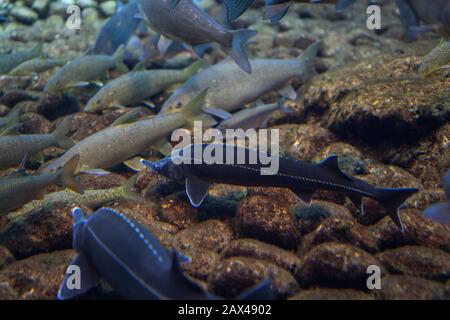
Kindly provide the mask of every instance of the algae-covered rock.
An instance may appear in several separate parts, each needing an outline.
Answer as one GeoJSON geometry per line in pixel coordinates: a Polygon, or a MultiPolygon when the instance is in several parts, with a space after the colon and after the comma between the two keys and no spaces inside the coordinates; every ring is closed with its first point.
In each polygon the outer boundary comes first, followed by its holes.
{"type": "Polygon", "coordinates": [[[375,293],[378,298],[388,300],[432,300],[447,299],[444,285],[438,282],[433,281],[417,277],[402,275],[388,275],[382,278],[381,283],[381,290],[375,290],[375,293]]]}

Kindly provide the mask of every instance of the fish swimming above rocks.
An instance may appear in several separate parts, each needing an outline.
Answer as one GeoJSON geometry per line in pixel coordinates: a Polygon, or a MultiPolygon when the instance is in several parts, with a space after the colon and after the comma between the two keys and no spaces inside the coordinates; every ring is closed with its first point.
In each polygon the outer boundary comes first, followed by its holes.
{"type": "Polygon", "coordinates": [[[431,206],[424,211],[423,214],[425,217],[443,224],[450,224],[450,169],[444,178],[444,188],[446,196],[447,201],[442,203],[438,203],[431,206]]]}
{"type": "Polygon", "coordinates": [[[129,40],[136,30],[139,24],[142,20],[137,17],[139,10],[137,3],[137,0],[131,0],[126,4],[121,4],[121,0],[117,0],[116,11],[108,20],[99,32],[94,45],[90,53],[97,55],[101,54],[106,55],[112,55],[122,45],[126,45],[129,40]]]}
{"type": "Polygon", "coordinates": [[[400,12],[400,16],[406,31],[406,38],[413,40],[417,38],[418,34],[422,33],[425,31],[434,31],[446,37],[450,37],[450,1],[446,0],[436,0],[432,1],[426,0],[395,0],[400,12]]]}
{"type": "Polygon", "coordinates": [[[132,71],[109,82],[96,93],[87,103],[85,110],[90,112],[104,110],[110,108],[118,108],[135,104],[141,102],[154,95],[175,84],[180,83],[185,81],[195,74],[202,65],[201,61],[197,61],[187,68],[183,70],[170,70],[166,69],[156,70],[145,70],[141,63],[132,71]]]}
{"type": "Polygon", "coordinates": [[[428,54],[424,57],[422,62],[419,68],[419,73],[422,77],[426,77],[440,70],[449,69],[450,67],[450,41],[445,41],[435,48],[428,54]]]}
{"type": "Polygon", "coordinates": [[[0,136],[5,134],[13,128],[17,127],[18,124],[20,120],[20,108],[16,106],[16,107],[12,108],[5,116],[1,117],[0,118],[0,136]]]}
{"type": "Polygon", "coordinates": [[[192,205],[198,207],[203,201],[212,183],[220,183],[245,186],[280,187],[290,189],[300,199],[309,204],[316,190],[330,190],[342,192],[358,207],[363,215],[363,196],[379,201],[396,225],[404,231],[403,225],[397,209],[412,195],[419,191],[415,188],[381,188],[375,187],[366,182],[350,176],[341,171],[338,164],[337,156],[333,155],[318,164],[313,164],[282,157],[275,154],[269,156],[270,160],[277,159],[278,167],[271,168],[272,164],[267,161],[268,153],[253,149],[241,147],[230,144],[193,144],[180,149],[174,150],[171,155],[155,163],[144,160],[140,160],[143,164],[158,173],[171,179],[185,179],[186,191],[192,205]],[[212,159],[203,160],[211,155],[212,159]]]}
{"type": "Polygon", "coordinates": [[[118,48],[116,52],[113,56],[103,55],[89,55],[78,58],[71,61],[66,64],[55,73],[48,81],[44,89],[45,92],[57,92],[67,90],[74,87],[87,86],[90,82],[100,80],[106,79],[107,72],[112,69],[117,69],[122,72],[126,72],[128,71],[127,67],[123,64],[124,46],[118,48]]]}
{"type": "Polygon", "coordinates": [[[43,161],[43,155],[40,153],[45,149],[54,146],[64,149],[68,149],[72,147],[74,143],[67,135],[70,129],[72,116],[67,116],[61,123],[51,134],[36,134],[14,135],[0,135],[0,168],[5,168],[15,166],[20,164],[26,154],[42,163],[43,161]]]}
{"type": "MultiPolygon", "coordinates": [[[[273,22],[277,22],[284,17],[292,3],[305,3],[332,4],[336,4],[336,11],[344,10],[358,0],[288,0],[265,0],[265,8],[264,19],[269,19],[273,22]]],[[[236,19],[242,15],[256,0],[223,0],[224,4],[226,8],[228,20],[232,21],[236,19]]],[[[178,2],[182,0],[176,1],[178,2]]]]}
{"type": "Polygon", "coordinates": [[[44,192],[46,188],[52,185],[59,184],[70,188],[79,193],[83,193],[83,188],[75,178],[74,176],[79,157],[76,155],[69,160],[63,167],[59,168],[52,173],[42,173],[34,175],[30,175],[25,172],[25,167],[26,158],[25,156],[20,167],[16,172],[8,176],[0,177],[0,214],[8,213],[35,199],[43,198],[44,192]]]}
{"type": "Polygon", "coordinates": [[[182,112],[156,116],[131,123],[125,123],[127,116],[124,122],[120,120],[107,128],[91,135],[79,142],[70,149],[62,156],[49,165],[46,170],[51,171],[62,166],[75,155],[79,155],[80,159],[78,165],[77,172],[82,172],[104,174],[108,173],[101,170],[108,168],[123,162],[150,148],[153,144],[170,135],[173,130],[190,125],[193,121],[199,117],[203,118],[202,108],[204,104],[204,100],[206,93],[205,89],[195,97],[182,112]]]}
{"type": "MultiPolygon", "coordinates": [[[[137,0],[143,17],[152,28],[168,39],[177,40],[190,45],[199,57],[203,57],[204,53],[210,42],[216,42],[226,49],[237,64],[241,69],[248,73],[252,72],[244,46],[249,39],[256,35],[256,31],[247,29],[235,30],[229,30],[218,23],[190,0],[183,0],[172,9],[172,0],[137,0]]],[[[159,41],[161,44],[164,39],[159,41]]]]}
{"type": "MultiPolygon", "coordinates": [[[[146,229],[142,225],[120,213],[108,208],[102,208],[85,218],[80,208],[76,208],[72,210],[73,222],[73,247],[79,255],[71,262],[56,297],[61,300],[66,300],[81,296],[97,286],[102,277],[122,298],[139,300],[152,299],[206,300],[219,299],[219,297],[209,293],[184,274],[181,264],[189,263],[190,259],[173,250],[168,250],[146,229]],[[69,284],[71,273],[69,269],[76,265],[81,272],[80,288],[70,288],[69,284]]],[[[273,299],[273,293],[270,287],[271,281],[267,279],[241,294],[237,299],[273,299]]]]}
{"type": "Polygon", "coordinates": [[[137,201],[141,199],[140,195],[136,192],[132,190],[137,180],[137,175],[134,175],[121,186],[109,189],[91,190],[85,190],[83,194],[68,189],[47,194],[46,194],[42,200],[34,200],[24,206],[23,210],[28,211],[45,206],[57,204],[62,204],[76,206],[84,206],[95,209],[107,203],[119,200],[124,200],[137,201]]]}
{"type": "Polygon", "coordinates": [[[13,69],[19,65],[24,62],[41,56],[43,46],[41,42],[40,44],[36,45],[33,49],[25,51],[14,51],[10,53],[6,53],[0,54],[0,75],[7,74],[13,69]]]}
{"type": "Polygon", "coordinates": [[[31,74],[35,74],[40,73],[46,71],[55,67],[59,67],[65,64],[65,62],[59,59],[53,59],[36,58],[29,60],[22,63],[13,69],[7,74],[17,76],[23,76],[31,74]]]}
{"type": "Polygon", "coordinates": [[[250,61],[253,69],[252,74],[248,74],[239,69],[232,61],[226,60],[220,63],[207,68],[201,71],[176,90],[166,101],[161,108],[161,113],[174,112],[182,110],[185,104],[200,90],[208,88],[208,93],[206,97],[206,106],[221,109],[230,112],[237,110],[246,104],[257,100],[263,95],[270,92],[284,87],[290,89],[291,94],[296,92],[289,86],[285,87],[290,79],[299,78],[306,82],[316,74],[314,62],[321,45],[319,41],[307,48],[297,59],[256,59],[250,61]]]}

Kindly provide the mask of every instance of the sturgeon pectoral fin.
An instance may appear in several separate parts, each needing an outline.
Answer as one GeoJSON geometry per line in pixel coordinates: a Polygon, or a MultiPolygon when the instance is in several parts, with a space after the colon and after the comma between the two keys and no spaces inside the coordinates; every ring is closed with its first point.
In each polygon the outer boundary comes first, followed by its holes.
{"type": "Polygon", "coordinates": [[[172,45],[173,41],[173,40],[167,38],[162,35],[161,36],[159,39],[157,46],[160,54],[163,56],[166,54],[170,46],[172,45]]]}
{"type": "Polygon", "coordinates": [[[287,86],[283,88],[280,92],[280,93],[283,97],[288,98],[292,100],[296,100],[298,96],[297,93],[291,85],[287,85],[287,86]]]}
{"type": "Polygon", "coordinates": [[[304,202],[309,204],[310,203],[311,203],[312,198],[314,195],[314,191],[306,190],[292,190],[297,197],[304,202]]]}
{"type": "Polygon", "coordinates": [[[216,108],[207,107],[203,107],[202,110],[204,112],[208,114],[223,120],[229,119],[229,118],[233,115],[228,112],[222,109],[216,108]]]}
{"type": "Polygon", "coordinates": [[[363,198],[362,196],[356,195],[348,195],[348,197],[352,202],[360,211],[360,215],[363,216],[364,216],[363,198]]]}
{"type": "Polygon", "coordinates": [[[336,155],[332,155],[327,158],[321,162],[317,164],[319,167],[328,169],[335,172],[335,173],[339,174],[343,177],[350,181],[354,181],[354,179],[339,169],[338,157],[336,155]]]}
{"type": "Polygon", "coordinates": [[[200,206],[200,205],[203,201],[206,195],[210,185],[208,182],[206,182],[195,176],[190,176],[186,178],[186,191],[192,205],[196,207],[200,206]]]}
{"type": "Polygon", "coordinates": [[[126,166],[132,170],[138,172],[143,171],[146,167],[142,164],[141,160],[143,159],[140,157],[135,157],[133,158],[123,162],[125,166],[126,166]]]}
{"type": "Polygon", "coordinates": [[[95,270],[92,266],[84,254],[79,254],[70,264],[66,270],[66,273],[57,295],[57,298],[61,300],[67,300],[72,299],[81,295],[93,288],[96,287],[99,281],[99,278],[95,270]]]}

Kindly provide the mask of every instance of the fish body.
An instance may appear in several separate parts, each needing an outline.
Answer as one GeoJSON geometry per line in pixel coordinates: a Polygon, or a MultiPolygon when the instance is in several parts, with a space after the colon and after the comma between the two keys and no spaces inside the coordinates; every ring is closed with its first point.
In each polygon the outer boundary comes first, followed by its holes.
{"type": "Polygon", "coordinates": [[[72,147],[73,143],[67,136],[71,125],[71,117],[67,117],[53,133],[49,134],[37,134],[15,135],[6,135],[0,136],[0,168],[4,168],[19,165],[24,157],[25,155],[34,156],[50,146],[57,146],[66,149],[72,147]]]}
{"type": "Polygon", "coordinates": [[[433,1],[423,0],[395,0],[400,12],[400,17],[404,26],[407,39],[415,40],[419,34],[425,31],[434,31],[446,37],[450,37],[450,2],[447,0],[437,0],[433,1]]]}
{"type": "Polygon", "coordinates": [[[450,169],[444,178],[444,188],[446,196],[446,202],[440,203],[435,204],[426,209],[423,213],[425,217],[440,223],[445,224],[450,224],[450,169]]]}
{"type": "Polygon", "coordinates": [[[220,183],[245,186],[278,187],[290,189],[303,201],[310,202],[315,190],[329,190],[342,192],[350,198],[362,211],[362,198],[367,197],[379,201],[396,224],[403,229],[403,225],[397,212],[398,208],[409,197],[419,190],[415,188],[378,188],[368,183],[343,173],[339,168],[336,156],[331,156],[320,163],[313,164],[273,155],[278,159],[278,170],[268,169],[267,163],[263,164],[262,159],[268,154],[252,149],[224,144],[195,144],[173,151],[171,155],[155,163],[142,160],[143,164],[157,172],[171,179],[185,179],[187,193],[191,202],[195,206],[199,206],[206,195],[211,183],[220,183]],[[220,155],[219,159],[204,159],[203,155],[213,154],[220,155]],[[272,170],[269,174],[261,174],[263,169],[272,170]],[[250,159],[258,160],[252,162],[250,159]]]}
{"type": "Polygon", "coordinates": [[[61,184],[70,188],[82,194],[83,189],[75,179],[73,175],[77,165],[78,157],[74,156],[61,168],[52,173],[43,173],[35,175],[28,175],[22,169],[13,174],[8,176],[0,177],[0,213],[4,214],[18,208],[32,200],[42,197],[45,188],[57,184],[61,184]]]}
{"type": "Polygon", "coordinates": [[[81,57],[67,63],[54,74],[48,81],[44,89],[45,92],[55,92],[62,91],[78,84],[106,78],[107,72],[111,69],[124,67],[122,64],[124,51],[124,47],[119,48],[114,56],[102,55],[89,55],[81,57]]]}
{"type": "Polygon", "coordinates": [[[139,7],[147,23],[155,30],[167,38],[180,41],[187,44],[191,45],[200,57],[204,55],[205,46],[210,42],[215,42],[219,44],[228,51],[237,64],[247,73],[251,73],[251,68],[244,47],[246,41],[250,38],[256,35],[256,31],[244,29],[242,30],[229,30],[218,23],[190,0],[182,0],[175,8],[171,8],[172,0],[138,0],[139,7]]]}
{"type": "MultiPolygon", "coordinates": [[[[102,208],[85,218],[80,208],[75,208],[72,213],[74,218],[73,229],[73,246],[78,255],[70,266],[78,266],[81,272],[81,288],[69,289],[67,285],[70,280],[70,272],[66,274],[58,292],[58,299],[72,299],[85,293],[96,286],[100,278],[106,280],[117,293],[124,299],[134,299],[138,300],[151,299],[210,300],[219,298],[204,290],[185,275],[180,265],[188,259],[175,251],[168,251],[150,232],[137,222],[109,208],[102,208]]],[[[270,294],[270,288],[264,283],[255,289],[249,290],[248,299],[252,295],[266,293],[270,294]]]]}
{"type": "Polygon", "coordinates": [[[25,51],[18,51],[10,53],[0,54],[0,75],[9,73],[13,69],[22,63],[31,59],[36,58],[42,55],[42,50],[43,44],[39,44],[31,50],[25,51]]]}
{"type": "Polygon", "coordinates": [[[9,111],[7,115],[0,117],[0,136],[12,126],[17,125],[20,119],[20,109],[21,108],[15,107],[9,111]]]}
{"type": "Polygon", "coordinates": [[[36,58],[29,60],[22,63],[10,71],[8,75],[18,76],[22,76],[36,73],[40,73],[56,67],[64,65],[64,61],[57,59],[49,59],[36,58]]]}
{"type": "Polygon", "coordinates": [[[146,70],[134,71],[126,74],[111,81],[103,87],[90,99],[85,108],[85,111],[98,111],[110,108],[114,106],[129,106],[142,101],[162,91],[168,87],[177,83],[183,82],[189,78],[198,70],[201,65],[200,60],[184,70],[146,70]]]}
{"type": "Polygon", "coordinates": [[[61,157],[49,165],[46,169],[50,171],[63,165],[76,154],[80,157],[78,165],[78,171],[109,168],[122,162],[149,148],[152,144],[167,136],[175,129],[185,126],[191,121],[191,117],[195,117],[201,113],[201,109],[204,99],[205,91],[196,97],[184,112],[156,116],[149,119],[140,120],[133,123],[114,125],[89,136],[76,144],[61,157]]]}
{"type": "Polygon", "coordinates": [[[100,55],[98,54],[107,55],[112,55],[122,45],[126,45],[130,38],[134,33],[138,26],[141,20],[135,16],[140,12],[136,0],[131,0],[126,4],[121,6],[117,6],[116,12],[111,16],[102,28],[97,37],[94,45],[91,51],[91,54],[100,55]]]}
{"type": "Polygon", "coordinates": [[[122,186],[109,189],[95,190],[87,190],[82,194],[73,191],[69,189],[52,193],[46,194],[43,200],[35,200],[24,206],[24,209],[28,211],[31,210],[48,205],[59,204],[82,206],[93,208],[97,208],[107,203],[119,200],[138,200],[140,195],[133,191],[132,189],[137,179],[137,175],[134,175],[122,186]]]}
{"type": "MultiPolygon", "coordinates": [[[[295,1],[287,0],[265,0],[265,11],[264,18],[269,19],[273,22],[280,20],[287,12],[292,3],[308,3],[331,4],[336,4],[336,10],[344,10],[352,4],[358,0],[293,0],[295,1]]],[[[244,13],[256,0],[224,0],[224,4],[227,10],[228,21],[232,21],[236,19],[244,13]]]]}
{"type": "Polygon", "coordinates": [[[445,41],[425,56],[419,68],[419,73],[423,78],[430,75],[438,70],[444,69],[448,69],[450,66],[450,41],[445,41]]]}
{"type": "Polygon", "coordinates": [[[306,81],[310,79],[315,73],[313,61],[321,44],[317,42],[309,47],[298,59],[287,59],[283,60],[269,59],[258,59],[250,61],[253,70],[252,74],[248,74],[239,69],[232,61],[226,60],[201,71],[176,90],[163,105],[161,111],[163,113],[179,111],[192,97],[197,92],[208,87],[208,92],[206,98],[206,106],[223,109],[229,112],[235,111],[247,103],[255,101],[265,94],[272,91],[283,87],[293,78],[299,77],[306,81]]]}

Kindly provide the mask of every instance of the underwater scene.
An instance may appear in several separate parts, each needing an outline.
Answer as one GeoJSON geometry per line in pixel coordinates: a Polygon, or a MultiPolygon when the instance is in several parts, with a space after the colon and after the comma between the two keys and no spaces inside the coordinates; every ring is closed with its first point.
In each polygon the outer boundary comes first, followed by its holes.
{"type": "MultiPolygon", "coordinates": [[[[450,300],[450,0],[0,0],[0,300],[403,300],[450,300]]],[[[267,313],[262,305],[251,314],[267,313]]]]}

